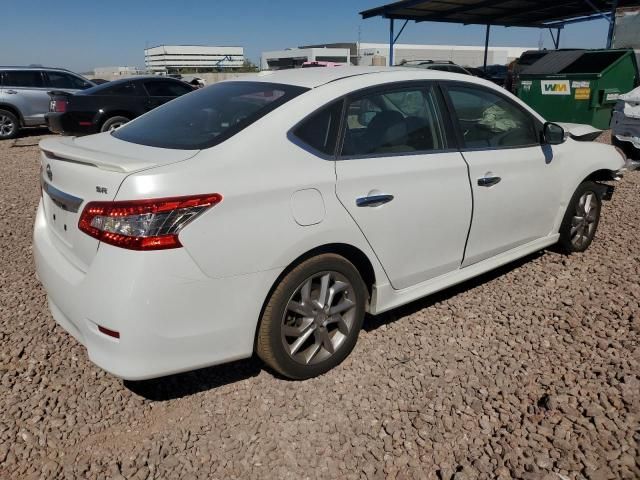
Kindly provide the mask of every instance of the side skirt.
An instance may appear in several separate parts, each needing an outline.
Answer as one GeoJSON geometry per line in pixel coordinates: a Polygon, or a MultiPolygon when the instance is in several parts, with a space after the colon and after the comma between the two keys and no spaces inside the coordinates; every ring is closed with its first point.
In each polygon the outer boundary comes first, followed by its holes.
{"type": "Polygon", "coordinates": [[[559,234],[555,234],[536,240],[475,264],[454,271],[401,290],[394,290],[389,283],[374,289],[370,310],[371,314],[379,314],[458,284],[504,265],[535,252],[557,243],[559,239],[559,234]]]}

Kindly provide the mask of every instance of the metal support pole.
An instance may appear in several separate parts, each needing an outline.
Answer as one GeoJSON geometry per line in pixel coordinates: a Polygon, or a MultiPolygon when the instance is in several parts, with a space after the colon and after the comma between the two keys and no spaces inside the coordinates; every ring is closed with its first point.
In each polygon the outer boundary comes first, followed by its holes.
{"type": "Polygon", "coordinates": [[[490,31],[491,25],[487,23],[486,28],[485,48],[484,53],[484,64],[483,68],[486,73],[487,68],[488,56],[488,52],[490,35],[490,31]]]}
{"type": "Polygon", "coordinates": [[[616,11],[620,0],[613,0],[612,5],[611,16],[607,40],[607,47],[608,49],[612,48],[613,44],[615,28],[616,20],[616,11]]]}
{"type": "Polygon", "coordinates": [[[408,23],[409,20],[405,20],[405,21],[397,35],[396,35],[394,40],[394,44],[397,43],[398,40],[408,23]]]}
{"type": "Polygon", "coordinates": [[[562,28],[558,28],[557,30],[556,45],[556,50],[558,50],[560,46],[560,40],[561,36],[562,28]]]}
{"type": "Polygon", "coordinates": [[[394,44],[394,21],[393,17],[390,21],[389,28],[390,28],[389,33],[389,66],[393,66],[393,61],[394,54],[393,56],[394,44]]]}

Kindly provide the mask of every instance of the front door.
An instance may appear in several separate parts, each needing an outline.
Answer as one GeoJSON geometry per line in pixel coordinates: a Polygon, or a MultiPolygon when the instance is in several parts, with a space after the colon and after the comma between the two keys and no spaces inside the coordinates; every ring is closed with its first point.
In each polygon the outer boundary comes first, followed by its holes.
{"type": "Polygon", "coordinates": [[[485,87],[453,82],[446,87],[463,141],[462,152],[469,167],[470,179],[473,191],[474,213],[463,266],[468,266],[548,235],[552,232],[560,203],[561,183],[558,161],[549,145],[541,145],[540,125],[537,119],[523,108],[502,94],[485,87]]]}
{"type": "Polygon", "coordinates": [[[424,82],[410,85],[391,85],[366,92],[348,100],[347,116],[343,130],[343,145],[336,164],[338,198],[361,229],[381,263],[395,289],[402,289],[460,268],[472,213],[472,202],[466,165],[460,153],[447,138],[447,133],[442,122],[443,105],[436,89],[424,82]]]}

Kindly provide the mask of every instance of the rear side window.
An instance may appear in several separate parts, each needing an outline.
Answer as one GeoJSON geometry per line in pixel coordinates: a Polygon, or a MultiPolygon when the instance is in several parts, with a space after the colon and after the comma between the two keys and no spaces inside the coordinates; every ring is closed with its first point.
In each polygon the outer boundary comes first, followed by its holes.
{"type": "Polygon", "coordinates": [[[145,88],[149,96],[172,97],[181,96],[194,90],[188,86],[184,85],[177,82],[167,81],[149,81],[144,83],[145,88]]]}
{"type": "Polygon", "coordinates": [[[339,101],[313,114],[302,122],[292,133],[302,141],[316,150],[327,155],[334,155],[343,103],[339,101]]]}
{"type": "Polygon", "coordinates": [[[49,71],[47,74],[49,80],[48,85],[55,88],[74,89],[84,89],[90,86],[90,84],[77,77],[66,73],[49,71]]]}
{"type": "Polygon", "coordinates": [[[6,87],[42,87],[44,86],[41,72],[36,70],[18,71],[9,70],[4,72],[2,85],[6,87]]]}
{"type": "Polygon", "coordinates": [[[487,89],[454,85],[456,86],[447,86],[448,93],[455,111],[460,130],[463,134],[465,146],[469,148],[503,148],[524,147],[539,144],[539,140],[533,117],[502,96],[487,89]]]}
{"type": "Polygon", "coordinates": [[[407,154],[442,150],[448,148],[442,127],[439,103],[432,88],[419,86],[387,91],[377,91],[351,101],[348,108],[342,155],[348,157],[355,156],[407,154]]]}
{"type": "Polygon", "coordinates": [[[231,81],[218,83],[178,98],[154,110],[114,131],[112,136],[133,143],[163,148],[192,150],[208,148],[220,143],[234,135],[270,112],[309,89],[297,86],[260,82],[231,81]]]}

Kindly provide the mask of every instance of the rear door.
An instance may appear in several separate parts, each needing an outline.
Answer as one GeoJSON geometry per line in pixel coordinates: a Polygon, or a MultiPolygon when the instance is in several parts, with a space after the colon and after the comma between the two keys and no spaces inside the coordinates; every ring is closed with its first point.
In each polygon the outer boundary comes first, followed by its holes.
{"type": "Polygon", "coordinates": [[[3,77],[3,95],[6,102],[16,107],[21,113],[25,124],[28,126],[44,124],[44,115],[49,111],[49,97],[47,93],[48,89],[45,84],[42,70],[5,70],[3,77]]]}
{"type": "Polygon", "coordinates": [[[348,99],[342,137],[343,143],[336,165],[337,183],[336,191],[340,201],[359,226],[382,264],[394,288],[402,289],[458,269],[461,264],[472,215],[472,203],[467,167],[453,140],[449,137],[439,90],[433,84],[412,82],[370,90],[348,99]]]}
{"type": "Polygon", "coordinates": [[[552,232],[560,204],[562,178],[559,169],[561,160],[549,145],[541,145],[540,124],[530,113],[502,93],[484,86],[461,82],[450,82],[446,87],[455,122],[461,135],[462,153],[468,164],[474,200],[474,214],[463,266],[468,266],[548,235],[552,232]]]}
{"type": "Polygon", "coordinates": [[[167,102],[177,97],[193,91],[193,89],[189,86],[180,82],[164,79],[154,79],[144,82],[144,87],[148,95],[147,105],[147,109],[150,110],[167,102]]]}

